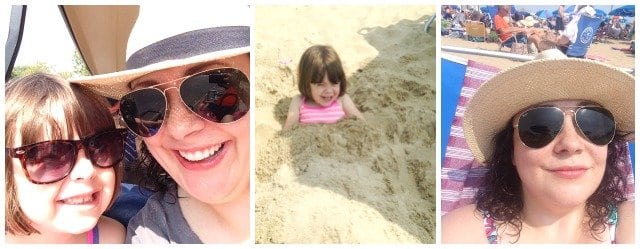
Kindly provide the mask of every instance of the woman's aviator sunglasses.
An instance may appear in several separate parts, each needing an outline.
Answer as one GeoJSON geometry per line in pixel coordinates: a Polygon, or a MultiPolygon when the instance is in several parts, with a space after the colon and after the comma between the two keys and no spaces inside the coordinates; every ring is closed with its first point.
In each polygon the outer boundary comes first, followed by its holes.
{"type": "MultiPolygon", "coordinates": [[[[217,123],[227,123],[235,121],[244,116],[249,111],[249,82],[247,76],[239,70],[234,68],[219,68],[202,72],[184,78],[178,87],[181,100],[193,113],[202,118],[217,123]]],[[[162,90],[157,87],[172,82],[168,82],[157,85],[132,91],[121,98],[120,103],[120,110],[122,117],[128,128],[136,134],[143,137],[150,137],[156,134],[164,122],[168,104],[165,91],[174,87],[162,90]]]]}
{"type": "Polygon", "coordinates": [[[87,156],[91,160],[92,164],[101,168],[109,168],[115,166],[122,160],[124,151],[124,143],[127,132],[126,129],[116,129],[96,134],[79,140],[55,140],[40,142],[15,148],[6,148],[5,154],[13,158],[17,158],[21,161],[22,167],[29,181],[36,184],[47,184],[56,182],[65,178],[73,169],[76,163],[79,150],[83,147],[87,156]]]}
{"type": "MultiPolygon", "coordinates": [[[[522,113],[518,118],[515,127],[517,127],[521,141],[527,146],[531,148],[541,148],[552,142],[560,132],[564,123],[565,111],[559,107],[549,106],[541,106],[532,108],[522,113]]],[[[592,143],[600,146],[608,144],[612,141],[615,135],[616,125],[613,116],[607,109],[596,106],[582,106],[569,108],[573,113],[573,122],[580,132],[582,136],[592,143]]]]}

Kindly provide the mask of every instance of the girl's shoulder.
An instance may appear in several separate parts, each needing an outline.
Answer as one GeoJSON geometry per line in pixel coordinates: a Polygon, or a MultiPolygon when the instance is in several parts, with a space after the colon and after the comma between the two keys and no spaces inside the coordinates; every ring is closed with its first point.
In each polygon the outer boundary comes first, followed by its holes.
{"type": "Polygon", "coordinates": [[[111,218],[105,216],[101,216],[99,220],[97,225],[99,230],[99,238],[101,244],[120,244],[124,243],[125,239],[125,227],[119,222],[111,218]]]}

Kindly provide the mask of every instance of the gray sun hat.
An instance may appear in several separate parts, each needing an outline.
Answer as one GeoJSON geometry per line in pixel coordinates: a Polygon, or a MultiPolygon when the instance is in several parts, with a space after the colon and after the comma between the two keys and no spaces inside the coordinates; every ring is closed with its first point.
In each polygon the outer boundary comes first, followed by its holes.
{"type": "MultiPolygon", "coordinates": [[[[193,13],[189,15],[182,15],[178,18],[169,18],[179,12],[180,6],[161,7],[152,5],[142,5],[140,9],[140,14],[129,39],[127,50],[128,57],[125,70],[106,74],[70,79],[72,83],[81,84],[100,95],[115,99],[119,99],[128,92],[132,90],[129,86],[129,82],[146,74],[161,70],[178,67],[191,67],[199,64],[250,53],[250,28],[247,24],[250,20],[249,9],[236,8],[228,10],[229,14],[223,17],[234,16],[234,18],[216,18],[207,7],[207,13],[193,13]],[[238,10],[247,13],[237,13],[238,10]]],[[[219,13],[225,12],[225,7],[220,7],[219,13]]]]}

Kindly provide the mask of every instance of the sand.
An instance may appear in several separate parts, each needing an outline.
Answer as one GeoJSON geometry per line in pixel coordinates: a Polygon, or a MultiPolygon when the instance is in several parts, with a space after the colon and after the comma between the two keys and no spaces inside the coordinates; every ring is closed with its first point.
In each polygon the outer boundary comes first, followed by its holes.
{"type": "MultiPolygon", "coordinates": [[[[623,69],[633,69],[635,58],[633,54],[623,52],[623,51],[613,49],[616,48],[629,48],[630,44],[630,41],[610,39],[606,39],[605,41],[591,44],[587,53],[587,58],[593,58],[605,63],[607,63],[623,69]]],[[[489,65],[503,69],[506,69],[523,63],[525,62],[511,60],[509,59],[478,55],[449,52],[442,52],[448,54],[449,54],[483,63],[489,65]]],[[[442,35],[441,46],[449,46],[469,48],[493,51],[498,51],[498,44],[494,42],[473,42],[458,38],[453,38],[442,35]]],[[[503,48],[502,52],[507,52],[508,48],[503,48]]]]}
{"type": "Polygon", "coordinates": [[[256,243],[435,243],[435,137],[436,97],[435,66],[436,42],[435,21],[428,33],[424,33],[424,21],[436,11],[434,6],[327,6],[257,6],[254,39],[256,64],[255,75],[256,169],[255,224],[256,243]],[[341,57],[349,85],[347,92],[368,121],[350,118],[331,125],[304,125],[285,132],[281,131],[292,96],[298,94],[294,76],[299,58],[306,48],[315,44],[331,44],[341,57]]]}

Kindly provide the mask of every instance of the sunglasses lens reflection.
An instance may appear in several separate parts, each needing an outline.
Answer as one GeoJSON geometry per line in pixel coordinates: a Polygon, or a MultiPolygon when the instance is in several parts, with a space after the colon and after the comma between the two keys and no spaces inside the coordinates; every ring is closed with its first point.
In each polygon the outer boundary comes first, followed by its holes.
{"type": "MultiPolygon", "coordinates": [[[[541,148],[547,145],[557,136],[561,129],[564,121],[565,113],[560,109],[553,107],[542,107],[532,109],[525,112],[521,115],[518,125],[519,135],[523,143],[531,148],[541,148]]],[[[612,114],[606,109],[599,107],[580,107],[575,114],[575,121],[580,132],[592,143],[598,145],[605,145],[611,142],[615,134],[615,122],[612,114]]]]}
{"type": "MultiPolygon", "coordinates": [[[[223,68],[206,71],[189,77],[182,82],[179,89],[182,100],[195,114],[207,120],[218,123],[226,123],[235,121],[246,115],[249,109],[249,84],[247,76],[238,69],[228,68],[223,68]]],[[[122,117],[128,127],[136,134],[143,137],[150,137],[156,134],[163,122],[167,104],[164,92],[154,88],[145,88],[127,94],[121,100],[121,109],[122,117]]]]}
{"type": "Polygon", "coordinates": [[[124,134],[123,130],[115,130],[96,135],[79,141],[49,141],[36,144],[27,149],[24,154],[24,164],[28,177],[32,182],[39,183],[52,183],[60,180],[66,177],[71,171],[76,162],[80,141],[84,146],[86,153],[91,160],[93,165],[104,168],[112,167],[118,164],[122,160],[124,151],[124,134]]]}
{"type": "Polygon", "coordinates": [[[163,92],[154,88],[146,88],[129,93],[122,98],[120,108],[123,119],[128,127],[136,134],[143,137],[149,137],[155,135],[163,122],[166,108],[166,101],[163,92]]]}
{"type": "Polygon", "coordinates": [[[184,81],[180,88],[180,94],[185,104],[194,112],[201,117],[210,121],[220,123],[226,123],[235,121],[243,116],[248,112],[249,94],[249,85],[248,80],[244,74],[236,69],[228,68],[210,71],[191,77],[184,81]]]}
{"type": "Polygon", "coordinates": [[[543,147],[552,141],[559,132],[562,127],[564,119],[564,113],[560,110],[556,108],[534,108],[523,113],[520,117],[518,125],[519,135],[523,143],[529,147],[534,148],[539,148],[543,147]]]}
{"type": "Polygon", "coordinates": [[[50,142],[42,143],[31,148],[25,152],[25,166],[29,179],[35,182],[42,183],[49,183],[57,181],[65,177],[68,173],[75,162],[76,156],[76,149],[73,143],[67,142],[57,142],[54,141],[50,142]]]}
{"type": "Polygon", "coordinates": [[[85,148],[90,156],[93,163],[97,166],[105,168],[111,167],[117,164],[122,160],[124,153],[124,143],[125,135],[117,130],[112,132],[104,133],[89,139],[85,142],[85,148]]]}
{"type": "Polygon", "coordinates": [[[615,134],[615,124],[613,116],[608,110],[598,107],[586,107],[579,110],[576,114],[576,122],[584,135],[593,143],[597,145],[605,145],[612,141],[615,134]]]}

